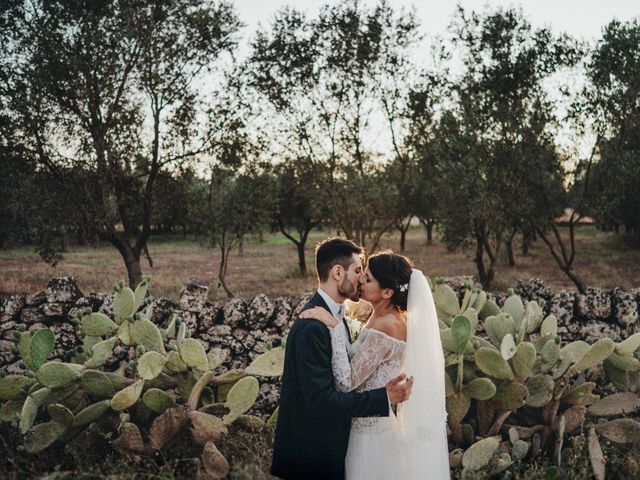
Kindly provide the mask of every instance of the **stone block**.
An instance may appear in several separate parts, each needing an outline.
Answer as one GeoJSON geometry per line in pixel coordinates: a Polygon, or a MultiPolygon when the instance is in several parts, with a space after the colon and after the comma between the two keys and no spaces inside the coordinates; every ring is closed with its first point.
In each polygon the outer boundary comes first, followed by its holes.
{"type": "Polygon", "coordinates": [[[28,307],[23,309],[20,316],[21,322],[28,325],[36,323],[44,323],[48,320],[41,307],[28,307]]]}
{"type": "Polygon", "coordinates": [[[47,288],[47,302],[52,303],[73,303],[80,297],[82,297],[82,293],[78,287],[74,277],[70,276],[64,276],[62,277],[56,277],[49,280],[47,288]]]}
{"type": "Polygon", "coordinates": [[[181,293],[179,298],[178,307],[182,310],[193,312],[199,312],[204,306],[207,301],[208,295],[208,286],[194,283],[187,283],[181,293]]]}

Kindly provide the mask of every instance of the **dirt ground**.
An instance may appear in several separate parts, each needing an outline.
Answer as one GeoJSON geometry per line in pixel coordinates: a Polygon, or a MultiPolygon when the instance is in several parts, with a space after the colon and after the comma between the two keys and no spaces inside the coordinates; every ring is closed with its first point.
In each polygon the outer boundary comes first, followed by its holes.
{"type": "MultiPolygon", "coordinates": [[[[116,249],[106,243],[96,248],[71,247],[57,267],[49,267],[28,247],[0,251],[0,297],[15,293],[31,293],[46,288],[48,279],[54,276],[74,275],[83,292],[110,291],[114,283],[127,277],[124,264],[116,249]]],[[[265,235],[263,242],[251,238],[244,244],[243,254],[232,253],[227,277],[229,286],[236,295],[247,299],[259,293],[298,296],[314,289],[316,281],[313,269],[313,248],[316,243],[332,233],[317,231],[312,234],[307,246],[307,256],[310,273],[303,278],[298,274],[297,255],[293,244],[280,235],[265,235]]],[[[154,262],[154,269],[143,260],[143,272],[152,276],[152,292],[154,296],[177,299],[184,284],[191,279],[208,283],[212,300],[225,298],[224,290],[218,287],[217,276],[220,255],[217,250],[208,248],[193,239],[179,237],[152,237],[148,246],[154,262]]],[[[640,250],[631,249],[624,237],[598,231],[592,227],[583,227],[578,230],[576,268],[585,278],[589,286],[612,288],[618,286],[626,289],[640,287],[640,250]]],[[[450,252],[436,239],[433,245],[427,245],[425,230],[417,226],[409,231],[405,254],[430,277],[443,276],[474,275],[473,250],[450,252]]],[[[575,289],[572,283],[557,266],[543,241],[538,241],[532,246],[528,257],[516,256],[516,267],[510,268],[503,261],[499,266],[491,291],[503,291],[514,285],[518,279],[541,278],[554,289],[575,289]]],[[[390,233],[383,238],[382,247],[399,251],[399,233],[390,233]]]]}

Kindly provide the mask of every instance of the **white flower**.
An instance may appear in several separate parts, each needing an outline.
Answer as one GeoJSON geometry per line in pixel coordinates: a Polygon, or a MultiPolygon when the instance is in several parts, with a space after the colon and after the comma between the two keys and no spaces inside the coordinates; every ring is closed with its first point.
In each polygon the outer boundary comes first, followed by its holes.
{"type": "Polygon", "coordinates": [[[364,326],[364,324],[356,318],[346,315],[344,316],[349,332],[350,339],[351,343],[355,342],[362,330],[364,326]]]}
{"type": "Polygon", "coordinates": [[[400,292],[404,292],[408,290],[408,283],[406,283],[399,286],[399,290],[400,292]]]}

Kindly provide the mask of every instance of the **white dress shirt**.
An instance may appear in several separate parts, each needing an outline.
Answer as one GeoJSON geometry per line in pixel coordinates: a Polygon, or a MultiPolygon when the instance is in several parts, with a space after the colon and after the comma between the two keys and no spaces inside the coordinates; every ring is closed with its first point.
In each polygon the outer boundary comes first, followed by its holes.
{"type": "Polygon", "coordinates": [[[336,302],[325,292],[320,288],[318,288],[318,292],[321,296],[329,308],[331,312],[334,316],[342,324],[342,328],[338,328],[334,329],[344,333],[346,337],[348,346],[350,340],[350,336],[344,321],[343,322],[345,311],[345,305],[336,302]]]}

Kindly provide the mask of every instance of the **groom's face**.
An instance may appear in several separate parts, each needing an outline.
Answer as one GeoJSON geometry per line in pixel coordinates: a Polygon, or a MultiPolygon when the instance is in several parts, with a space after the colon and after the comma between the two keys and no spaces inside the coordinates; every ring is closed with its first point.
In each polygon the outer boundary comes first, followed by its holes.
{"type": "Polygon", "coordinates": [[[342,279],[338,285],[338,292],[343,296],[355,302],[359,301],[360,291],[359,289],[362,272],[362,262],[360,256],[354,253],[352,256],[352,260],[348,268],[344,270],[342,279]]]}

